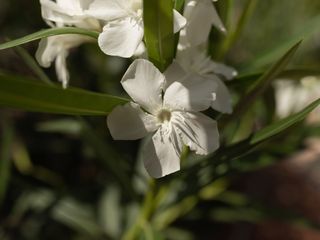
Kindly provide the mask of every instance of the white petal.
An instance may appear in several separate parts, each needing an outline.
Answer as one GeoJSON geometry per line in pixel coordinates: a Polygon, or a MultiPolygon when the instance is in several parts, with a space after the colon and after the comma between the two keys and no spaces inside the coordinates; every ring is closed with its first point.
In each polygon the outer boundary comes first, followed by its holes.
{"type": "Polygon", "coordinates": [[[77,47],[82,44],[87,42],[91,42],[92,38],[80,35],[72,34],[67,34],[65,35],[59,35],[46,38],[45,38],[40,41],[38,49],[36,53],[36,57],[40,65],[44,67],[49,67],[54,59],[60,51],[64,51],[77,47]]]}
{"type": "Polygon", "coordinates": [[[137,57],[146,59],[148,58],[147,53],[146,47],[144,43],[145,42],[141,42],[136,50],[134,54],[134,57],[137,57]]]}
{"type": "Polygon", "coordinates": [[[202,44],[206,42],[210,33],[212,25],[218,27],[222,31],[226,31],[211,0],[201,0],[197,1],[193,0],[189,0],[185,5],[184,15],[187,20],[187,24],[184,35],[181,39],[181,45],[189,45],[194,46],[202,44]]]}
{"type": "Polygon", "coordinates": [[[224,64],[212,61],[212,69],[215,74],[221,75],[227,79],[228,80],[230,80],[236,77],[238,73],[237,72],[235,69],[224,64]]]}
{"type": "Polygon", "coordinates": [[[127,19],[113,21],[104,26],[103,31],[99,36],[98,43],[101,49],[105,54],[114,56],[118,56],[127,58],[131,57],[135,53],[143,38],[143,29],[142,25],[132,18],[125,18],[127,19]]]}
{"type": "Polygon", "coordinates": [[[57,5],[62,8],[65,12],[71,15],[74,13],[81,13],[83,10],[80,0],[56,0],[57,5]]]}
{"type": "Polygon", "coordinates": [[[170,109],[174,110],[193,111],[202,111],[210,107],[211,103],[215,99],[215,95],[214,91],[216,87],[216,83],[207,79],[203,78],[199,75],[195,74],[189,74],[187,78],[183,82],[177,81],[172,83],[167,89],[164,95],[164,105],[170,109]]]}
{"type": "MultiPolygon", "coordinates": [[[[69,6],[65,8],[63,7],[63,3],[61,7],[58,3],[54,2],[51,0],[40,0],[41,6],[41,11],[43,19],[59,23],[68,25],[73,24],[78,21],[79,21],[79,19],[75,19],[74,16],[79,16],[84,14],[82,10],[80,9],[79,5],[75,5],[71,4],[72,5],[66,4],[69,6]]],[[[64,0],[63,0],[63,2],[69,2],[64,0]]]]}
{"type": "Polygon", "coordinates": [[[210,21],[211,20],[213,25],[221,31],[224,32],[226,32],[226,29],[220,18],[220,17],[217,12],[215,7],[211,3],[212,8],[210,8],[211,13],[211,17],[210,21]]]}
{"type": "Polygon", "coordinates": [[[122,106],[118,106],[111,112],[107,118],[107,124],[110,131],[112,137],[116,140],[134,140],[139,139],[145,137],[149,133],[155,131],[157,128],[155,120],[153,116],[142,111],[138,104],[131,102],[122,106]]]}
{"type": "Polygon", "coordinates": [[[117,19],[127,17],[129,13],[128,12],[126,8],[129,8],[125,6],[129,4],[130,3],[126,0],[95,0],[90,6],[87,12],[87,14],[91,16],[101,20],[108,21],[117,19]]]}
{"type": "Polygon", "coordinates": [[[184,49],[177,52],[177,54],[176,58],[180,65],[187,71],[192,72],[192,71],[197,73],[201,75],[205,75],[209,73],[212,73],[213,69],[212,68],[212,62],[211,58],[207,55],[207,49],[202,46],[196,46],[194,47],[190,47],[184,48],[184,49]]]}
{"type": "MultiPolygon", "coordinates": [[[[80,5],[81,9],[84,10],[88,9],[90,5],[94,0],[78,0],[80,5]]],[[[66,0],[62,0],[64,1],[66,0]]]]}
{"type": "Polygon", "coordinates": [[[161,127],[145,145],[143,151],[143,158],[145,167],[147,171],[151,176],[155,178],[159,178],[175,172],[180,170],[180,154],[182,153],[177,151],[173,144],[171,134],[166,127],[161,127]]]}
{"type": "Polygon", "coordinates": [[[176,60],[174,60],[171,65],[168,66],[164,73],[166,80],[166,82],[165,89],[173,83],[173,82],[178,81],[185,81],[183,80],[187,77],[187,73],[176,60]]]}
{"type": "Polygon", "coordinates": [[[92,39],[84,36],[71,34],[64,35],[54,36],[47,38],[41,40],[38,48],[36,54],[36,58],[39,64],[43,67],[50,67],[53,61],[56,60],[56,70],[58,78],[63,84],[64,88],[66,88],[69,80],[69,76],[66,65],[66,59],[68,55],[70,49],[76,47],[85,42],[93,41],[92,39]]]}
{"type": "Polygon", "coordinates": [[[201,48],[201,46],[194,47],[188,47],[181,50],[177,52],[176,61],[185,69],[190,71],[194,71],[201,75],[206,75],[214,73],[214,74],[223,76],[225,79],[230,80],[234,78],[237,74],[237,71],[233,68],[223,64],[214,61],[208,56],[206,52],[207,48],[201,48]]]}
{"type": "Polygon", "coordinates": [[[53,62],[57,55],[60,50],[60,49],[53,45],[55,41],[51,41],[53,40],[52,36],[51,38],[45,38],[40,40],[38,48],[36,52],[36,59],[41,66],[44,67],[50,67],[52,62],[53,62]]]}
{"type": "Polygon", "coordinates": [[[67,88],[69,81],[69,73],[67,68],[66,59],[68,55],[68,52],[66,51],[62,51],[57,55],[55,63],[56,73],[59,81],[62,82],[63,88],[67,88]]]}
{"type": "Polygon", "coordinates": [[[213,81],[217,84],[214,92],[216,93],[216,99],[212,102],[211,107],[216,110],[223,113],[228,113],[228,114],[232,113],[232,99],[229,91],[224,82],[214,75],[211,75],[210,78],[213,81]]]}
{"type": "Polygon", "coordinates": [[[184,144],[190,147],[190,149],[194,151],[198,154],[205,155],[214,152],[219,146],[219,135],[216,121],[212,119],[201,113],[179,112],[174,112],[172,115],[172,123],[174,128],[179,132],[181,137],[184,144]]]}
{"type": "Polygon", "coordinates": [[[130,97],[142,107],[146,110],[151,113],[155,113],[161,108],[162,104],[162,95],[163,87],[165,83],[165,77],[152,63],[147,60],[137,59],[131,64],[121,80],[121,84],[130,97]]]}
{"type": "Polygon", "coordinates": [[[178,11],[174,10],[173,10],[174,26],[174,33],[176,33],[182,29],[186,24],[187,22],[186,18],[183,17],[178,11]]]}

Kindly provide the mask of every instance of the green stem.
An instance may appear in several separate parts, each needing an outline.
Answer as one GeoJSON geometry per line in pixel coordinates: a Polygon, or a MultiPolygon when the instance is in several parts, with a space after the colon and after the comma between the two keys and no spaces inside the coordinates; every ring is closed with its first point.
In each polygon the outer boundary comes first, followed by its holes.
{"type": "Polygon", "coordinates": [[[156,206],[156,194],[157,190],[156,186],[156,182],[152,179],[151,181],[150,179],[149,187],[144,199],[140,214],[134,224],[129,228],[127,232],[123,235],[122,240],[136,240],[140,233],[143,228],[144,223],[148,221],[152,215],[156,206]]]}

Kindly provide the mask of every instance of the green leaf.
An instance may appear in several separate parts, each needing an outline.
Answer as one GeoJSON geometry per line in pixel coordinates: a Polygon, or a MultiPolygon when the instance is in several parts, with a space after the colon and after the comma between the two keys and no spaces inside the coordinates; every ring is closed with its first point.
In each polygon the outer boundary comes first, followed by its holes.
{"type": "Polygon", "coordinates": [[[18,45],[15,49],[16,51],[20,56],[29,68],[35,73],[37,77],[45,83],[50,85],[54,85],[53,83],[45,73],[34,58],[30,55],[28,51],[27,51],[23,48],[19,46],[18,45]]]}
{"type": "Polygon", "coordinates": [[[251,92],[260,91],[258,92],[263,91],[268,84],[279,75],[288,64],[291,59],[300,45],[302,41],[300,41],[297,43],[286,52],[275,64],[254,83],[251,86],[251,92]]]}
{"type": "MultiPolygon", "coordinates": [[[[246,90],[258,79],[264,74],[262,73],[252,73],[254,74],[249,74],[237,77],[232,81],[226,82],[227,86],[229,87],[237,90],[242,92],[246,90]]],[[[277,78],[282,79],[295,80],[299,80],[304,77],[309,76],[320,76],[320,70],[313,69],[299,68],[294,68],[296,69],[292,69],[286,70],[279,74],[277,78]]]]}
{"type": "Polygon", "coordinates": [[[174,4],[172,0],[143,0],[143,7],[144,11],[143,15],[144,27],[145,41],[147,49],[149,60],[153,62],[155,66],[159,68],[160,71],[164,71],[166,68],[172,61],[174,57],[174,50],[175,40],[173,30],[173,12],[174,4]]]}
{"type": "Polygon", "coordinates": [[[175,9],[179,12],[181,13],[183,11],[184,3],[185,5],[185,0],[175,0],[174,6],[174,10],[175,9]]]}
{"type": "MultiPolygon", "coordinates": [[[[215,180],[242,170],[235,166],[235,163],[250,153],[257,149],[258,146],[264,142],[268,141],[274,136],[283,132],[287,129],[300,122],[315,108],[320,105],[320,99],[318,99],[299,112],[272,124],[258,131],[246,139],[242,141],[225,147],[221,147],[219,150],[203,159],[198,163],[190,167],[181,173],[179,174],[184,174],[182,181],[189,182],[188,188],[180,194],[181,198],[185,197],[192,193],[194,194],[199,191],[202,187],[206,186],[215,180]],[[218,170],[223,167],[223,172],[218,170]]],[[[244,161],[250,161],[250,158],[244,158],[244,161]]],[[[169,181],[170,177],[168,177],[169,181]]]]}
{"type": "Polygon", "coordinates": [[[128,100],[122,98],[83,90],[74,88],[62,89],[61,87],[53,86],[49,86],[45,84],[26,79],[22,77],[3,75],[0,72],[0,105],[7,107],[17,108],[29,111],[74,115],[106,115],[116,106],[128,102],[128,100]]]}
{"type": "Polygon", "coordinates": [[[24,44],[29,43],[29,42],[52,36],[58,35],[71,34],[76,34],[83,35],[91,37],[95,39],[97,39],[99,35],[99,33],[94,31],[91,31],[84,29],[72,27],[65,27],[61,28],[52,28],[39,31],[26,36],[18,39],[14,40],[1,44],[0,45],[0,50],[2,50],[10,48],[24,44]]]}
{"type": "Polygon", "coordinates": [[[237,27],[227,35],[222,44],[218,49],[216,56],[217,59],[222,59],[234,44],[239,38],[241,35],[244,29],[254,10],[257,3],[257,0],[247,0],[240,16],[237,22],[238,23],[233,25],[237,27]]]}
{"type": "Polygon", "coordinates": [[[260,95],[262,95],[272,81],[273,80],[280,74],[287,65],[302,42],[300,41],[297,43],[286,52],[283,57],[279,60],[266,72],[253,83],[249,88],[248,92],[238,103],[232,115],[231,114],[232,117],[237,116],[247,110],[256,100],[260,95]]]}
{"type": "Polygon", "coordinates": [[[300,40],[300,39],[304,39],[304,40],[308,39],[315,34],[319,32],[320,19],[320,15],[318,13],[318,15],[314,17],[300,28],[297,32],[297,33],[291,36],[287,39],[278,43],[278,44],[271,49],[268,49],[261,54],[261,56],[249,62],[244,63],[243,66],[242,70],[245,71],[249,71],[253,69],[257,69],[265,66],[271,63],[280,56],[281,56],[282,52],[289,48],[291,46],[296,42],[300,40]]]}
{"type": "Polygon", "coordinates": [[[320,104],[320,99],[318,99],[306,107],[306,108],[299,112],[283,119],[262,129],[254,134],[250,141],[250,144],[256,144],[265,140],[266,140],[290,127],[295,124],[301,121],[313,110],[320,104]]]}

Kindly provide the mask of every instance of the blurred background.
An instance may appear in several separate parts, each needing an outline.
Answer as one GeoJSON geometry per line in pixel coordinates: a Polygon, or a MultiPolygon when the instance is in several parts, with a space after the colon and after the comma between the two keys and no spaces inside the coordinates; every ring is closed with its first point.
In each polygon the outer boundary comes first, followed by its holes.
{"type": "MultiPolygon", "coordinates": [[[[23,239],[118,239],[122,232],[135,222],[148,180],[139,160],[139,141],[112,141],[103,117],[79,117],[27,112],[0,107],[0,240],[23,239]]],[[[235,163],[235,173],[219,178],[195,195],[178,202],[177,207],[169,210],[170,216],[164,221],[156,218],[152,224],[155,228],[147,229],[141,239],[192,239],[269,240],[288,239],[307,240],[320,239],[320,127],[320,113],[316,111],[303,123],[292,128],[272,141],[263,145],[259,151],[250,154],[235,163]]],[[[289,67],[320,70],[320,0],[288,0],[224,1],[220,0],[217,7],[229,31],[235,35],[234,39],[220,34],[213,30],[211,35],[210,52],[214,59],[222,61],[236,68],[240,76],[252,73],[258,73],[265,69],[297,41],[304,38],[302,46],[289,67]],[[241,31],[236,32],[242,12],[250,7],[246,22],[241,31]]],[[[120,96],[124,94],[119,82],[131,60],[105,56],[95,44],[86,44],[72,51],[67,61],[71,77],[69,85],[99,92],[120,96]]],[[[0,43],[47,28],[41,17],[39,1],[26,0],[1,0],[0,5],[0,43]]],[[[243,117],[247,120],[237,123],[237,129],[221,129],[222,141],[233,142],[246,138],[254,130],[281,115],[276,109],[282,95],[276,84],[256,106],[243,117]]],[[[0,71],[37,78],[34,68],[30,66],[30,56],[34,56],[37,46],[37,41],[21,47],[0,52],[0,71]]],[[[312,93],[302,100],[305,104],[320,97],[320,79],[315,76],[308,76],[313,82],[312,93]]],[[[168,201],[175,196],[174,192],[185,186],[178,180],[171,185],[172,193],[168,193],[168,201]]],[[[55,68],[44,69],[51,80],[56,82],[55,68]]],[[[293,84],[301,90],[306,77],[299,79],[293,84]]],[[[291,106],[298,100],[293,98],[285,101],[291,106]]],[[[236,98],[241,92],[238,88],[232,89],[236,98]]],[[[215,171],[224,171],[222,165],[215,171]]]]}

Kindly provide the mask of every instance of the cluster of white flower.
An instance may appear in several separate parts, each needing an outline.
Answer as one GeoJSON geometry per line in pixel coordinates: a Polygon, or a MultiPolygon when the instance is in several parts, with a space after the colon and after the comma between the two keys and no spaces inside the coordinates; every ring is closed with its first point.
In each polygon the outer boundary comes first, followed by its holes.
{"type": "MultiPolygon", "coordinates": [[[[116,107],[108,117],[107,124],[114,139],[121,140],[133,140],[145,137],[153,133],[152,137],[148,139],[143,151],[144,165],[151,176],[158,178],[174,172],[180,170],[180,157],[184,144],[198,154],[206,155],[216,150],[219,146],[219,136],[216,121],[199,112],[211,108],[224,113],[232,112],[231,96],[223,80],[230,80],[237,74],[235,70],[220,63],[213,62],[206,52],[208,37],[213,25],[221,31],[226,31],[217,13],[211,0],[185,0],[184,16],[174,10],[174,32],[181,32],[176,57],[171,65],[162,73],[150,62],[142,57],[145,53],[142,0],[40,0],[42,8],[42,16],[51,27],[73,26],[93,30],[100,32],[98,43],[102,51],[109,55],[124,57],[137,57],[128,69],[121,81],[123,87],[133,101],[123,106],[116,107]]],[[[36,55],[39,62],[42,66],[47,67],[55,60],[57,74],[64,87],[67,87],[69,77],[66,65],[66,59],[69,49],[91,40],[86,37],[75,35],[61,35],[47,38],[41,41],[36,55]]]]}

